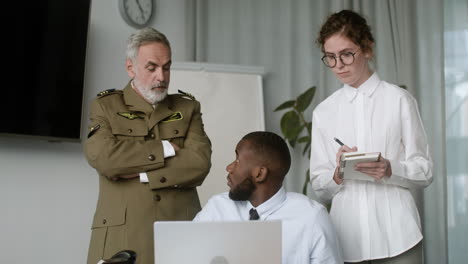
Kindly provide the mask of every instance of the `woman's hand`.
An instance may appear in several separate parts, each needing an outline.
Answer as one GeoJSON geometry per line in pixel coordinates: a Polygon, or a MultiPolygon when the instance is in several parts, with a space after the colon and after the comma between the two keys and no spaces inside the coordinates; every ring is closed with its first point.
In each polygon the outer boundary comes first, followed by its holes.
{"type": "Polygon", "coordinates": [[[334,173],[333,178],[334,182],[339,185],[343,183],[343,178],[341,178],[340,173],[340,168],[341,167],[337,166],[334,173]]]}
{"type": "Polygon", "coordinates": [[[355,169],[357,171],[361,172],[379,180],[386,176],[390,177],[392,175],[392,171],[390,161],[382,157],[380,157],[379,161],[373,162],[364,162],[356,164],[355,169]]]}
{"type": "Polygon", "coordinates": [[[345,145],[344,145],[339,148],[337,153],[336,156],[336,167],[335,172],[333,176],[333,180],[338,184],[342,184],[343,180],[340,175],[339,170],[341,157],[342,153],[349,152],[355,152],[357,151],[357,147],[355,146],[351,148],[345,145]]]}

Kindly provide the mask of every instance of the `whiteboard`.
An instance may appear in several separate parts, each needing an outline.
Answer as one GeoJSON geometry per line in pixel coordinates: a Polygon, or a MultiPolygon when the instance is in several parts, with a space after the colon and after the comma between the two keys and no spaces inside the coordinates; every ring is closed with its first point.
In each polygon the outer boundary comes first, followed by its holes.
{"type": "Polygon", "coordinates": [[[210,172],[198,190],[202,207],[212,195],[228,191],[226,166],[235,159],[235,148],[239,140],[248,133],[254,131],[264,131],[265,127],[262,81],[263,67],[258,67],[193,63],[174,63],[171,68],[170,93],[176,93],[178,89],[190,93],[201,103],[201,110],[206,132],[212,142],[212,166],[210,172]]]}

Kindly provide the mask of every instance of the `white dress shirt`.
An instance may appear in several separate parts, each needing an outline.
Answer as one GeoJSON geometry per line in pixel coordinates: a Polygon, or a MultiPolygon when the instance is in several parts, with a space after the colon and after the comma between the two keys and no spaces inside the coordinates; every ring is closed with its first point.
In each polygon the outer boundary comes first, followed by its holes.
{"type": "Polygon", "coordinates": [[[330,214],[342,247],[344,261],[355,262],[371,259],[387,258],[401,254],[415,245],[422,239],[420,219],[417,208],[409,189],[417,187],[421,188],[429,185],[432,180],[432,163],[422,122],[418,110],[416,101],[406,90],[383,81],[375,73],[357,89],[346,85],[334,93],[317,106],[313,113],[312,124],[312,141],[310,167],[311,183],[316,195],[323,201],[333,201],[330,214]],[[336,154],[340,146],[333,140],[334,136],[350,147],[357,146],[358,152],[381,152],[382,156],[391,162],[392,175],[379,181],[369,177],[369,181],[346,180],[339,186],[333,180],[336,163],[336,154]]]}
{"type": "MultiPolygon", "coordinates": [[[[176,155],[175,150],[174,148],[168,140],[161,140],[163,147],[164,158],[172,157],[176,155]]],[[[149,181],[148,177],[146,172],[141,172],[143,173],[139,173],[139,178],[141,183],[148,183],[149,181]]]]}
{"type": "MultiPolygon", "coordinates": [[[[276,220],[282,220],[282,264],[313,263],[321,264],[336,263],[343,263],[337,238],[328,214],[325,208],[320,204],[299,193],[286,192],[282,187],[276,194],[267,201],[263,203],[256,208],[261,221],[276,220]]],[[[231,200],[226,192],[212,197],[194,219],[194,221],[230,221],[249,220],[249,210],[253,207],[249,201],[235,201],[231,200]]]]}

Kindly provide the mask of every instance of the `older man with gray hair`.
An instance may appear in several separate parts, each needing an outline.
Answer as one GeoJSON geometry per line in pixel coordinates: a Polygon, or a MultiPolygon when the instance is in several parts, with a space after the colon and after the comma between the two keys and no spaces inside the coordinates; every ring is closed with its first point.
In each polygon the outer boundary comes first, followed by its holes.
{"type": "Polygon", "coordinates": [[[126,67],[130,80],[123,90],[108,89],[100,92],[91,104],[89,116],[90,120],[88,137],[85,143],[85,155],[90,165],[95,168],[99,176],[99,196],[92,226],[91,241],[88,256],[88,264],[94,264],[103,259],[108,259],[120,250],[132,250],[136,252],[136,263],[154,263],[153,236],[152,226],[154,221],[177,220],[191,220],[201,208],[196,187],[202,184],[211,167],[211,146],[210,141],[204,130],[200,109],[200,104],[192,95],[182,92],[178,94],[168,94],[171,63],[171,48],[166,36],[153,28],[144,28],[131,35],[128,41],[126,67]]]}

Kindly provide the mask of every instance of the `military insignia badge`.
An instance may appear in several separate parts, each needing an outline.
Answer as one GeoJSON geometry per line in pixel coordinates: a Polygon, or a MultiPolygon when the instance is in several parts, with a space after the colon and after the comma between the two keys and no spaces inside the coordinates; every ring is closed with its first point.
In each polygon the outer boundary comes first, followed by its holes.
{"type": "Polygon", "coordinates": [[[118,112],[117,114],[130,120],[139,119],[144,119],[144,115],[139,113],[131,112],[118,112]]]}
{"type": "Polygon", "coordinates": [[[98,124],[96,125],[91,127],[87,137],[90,138],[100,127],[100,125],[98,124]]]}
{"type": "Polygon", "coordinates": [[[109,90],[102,91],[97,94],[97,96],[101,97],[110,93],[114,92],[116,89],[107,89],[109,90]]]}
{"type": "Polygon", "coordinates": [[[182,112],[177,112],[173,114],[166,118],[162,120],[162,122],[166,122],[175,121],[183,119],[183,117],[181,113],[182,112]]]}
{"type": "Polygon", "coordinates": [[[181,90],[178,90],[179,93],[186,97],[190,98],[192,100],[196,100],[194,96],[192,94],[185,92],[181,90]]]}

